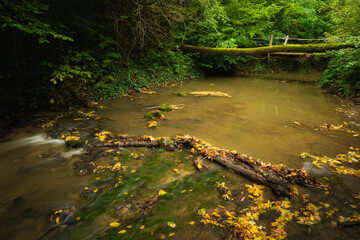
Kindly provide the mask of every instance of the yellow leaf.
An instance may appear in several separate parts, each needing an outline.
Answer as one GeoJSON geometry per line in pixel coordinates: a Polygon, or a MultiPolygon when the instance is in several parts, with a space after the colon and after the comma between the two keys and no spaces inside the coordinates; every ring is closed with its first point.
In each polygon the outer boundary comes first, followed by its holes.
{"type": "Polygon", "coordinates": [[[156,238],[161,239],[166,239],[166,235],[162,233],[160,233],[156,235],[156,238]]]}
{"type": "Polygon", "coordinates": [[[128,225],[128,226],[125,227],[127,228],[132,228],[133,226],[132,225],[128,225]]]}
{"type": "Polygon", "coordinates": [[[175,233],[169,233],[169,235],[167,236],[171,237],[175,235],[175,233]]]}
{"type": "Polygon", "coordinates": [[[76,220],[79,221],[80,221],[81,217],[76,217],[76,220]]]}
{"type": "Polygon", "coordinates": [[[98,177],[94,179],[99,180],[102,178],[98,177]]]}
{"type": "Polygon", "coordinates": [[[330,205],[330,204],[325,203],[323,204],[327,209],[330,205]]]}
{"type": "Polygon", "coordinates": [[[141,230],[145,228],[145,225],[142,225],[138,228],[141,230]]]}
{"type": "Polygon", "coordinates": [[[214,212],[213,211],[212,215],[219,218],[222,217],[218,214],[220,213],[214,212]]]}
{"type": "Polygon", "coordinates": [[[196,222],[193,221],[190,221],[189,224],[192,225],[196,222]]]}
{"type": "Polygon", "coordinates": [[[181,170],[178,169],[174,169],[172,170],[177,173],[181,170]]]}
{"type": "Polygon", "coordinates": [[[186,191],[187,190],[182,190],[181,193],[185,193],[186,191]]]}
{"type": "Polygon", "coordinates": [[[117,227],[121,225],[121,223],[115,222],[111,222],[109,225],[112,227],[117,227]]]}
{"type": "Polygon", "coordinates": [[[187,190],[190,192],[194,190],[192,189],[187,190]]]}
{"type": "Polygon", "coordinates": [[[354,209],[358,207],[355,205],[350,205],[350,207],[354,208],[354,209]]]}
{"type": "Polygon", "coordinates": [[[176,224],[174,223],[172,223],[168,225],[172,228],[175,228],[176,226],[176,224]]]}
{"type": "Polygon", "coordinates": [[[56,217],[56,224],[58,224],[60,220],[60,217],[56,217]]]}
{"type": "Polygon", "coordinates": [[[122,230],[117,233],[122,234],[126,232],[126,230],[122,230]]]}
{"type": "Polygon", "coordinates": [[[129,172],[134,173],[137,172],[135,171],[137,170],[133,170],[129,172]]]}
{"type": "Polygon", "coordinates": [[[161,195],[162,196],[166,194],[167,192],[163,190],[159,190],[158,195],[161,195]]]}

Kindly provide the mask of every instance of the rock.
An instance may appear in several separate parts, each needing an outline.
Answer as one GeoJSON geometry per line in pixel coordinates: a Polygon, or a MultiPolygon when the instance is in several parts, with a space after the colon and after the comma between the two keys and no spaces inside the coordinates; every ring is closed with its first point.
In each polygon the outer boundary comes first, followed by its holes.
{"type": "Polygon", "coordinates": [[[65,137],[65,144],[70,147],[76,148],[77,147],[81,147],[84,143],[84,141],[78,136],[69,136],[65,137]]]}
{"type": "Polygon", "coordinates": [[[156,110],[154,111],[149,112],[144,115],[144,118],[151,119],[157,118],[161,119],[165,119],[165,116],[160,112],[162,111],[156,110]]]}
{"type": "Polygon", "coordinates": [[[74,169],[77,169],[79,173],[81,173],[88,174],[93,172],[96,168],[96,164],[93,162],[86,162],[88,161],[79,160],[74,162],[74,169]]]}
{"type": "Polygon", "coordinates": [[[121,205],[116,207],[115,209],[117,214],[120,218],[120,221],[123,222],[132,222],[138,218],[139,216],[139,215],[133,208],[131,204],[127,204],[125,205],[121,205]]]}
{"type": "Polygon", "coordinates": [[[83,191],[80,193],[80,197],[85,198],[91,198],[96,197],[99,192],[99,189],[97,187],[91,186],[89,187],[85,187],[83,191]]]}

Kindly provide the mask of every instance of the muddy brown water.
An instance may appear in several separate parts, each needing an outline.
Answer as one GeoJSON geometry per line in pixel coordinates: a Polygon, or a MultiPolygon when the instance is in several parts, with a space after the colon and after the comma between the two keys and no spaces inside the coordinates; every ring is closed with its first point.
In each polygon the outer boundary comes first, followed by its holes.
{"type": "MultiPolygon", "coordinates": [[[[267,77],[212,77],[185,83],[181,85],[152,89],[158,93],[153,95],[139,93],[115,100],[102,103],[106,108],[96,111],[103,119],[103,129],[130,135],[174,136],[179,133],[189,134],[205,140],[215,146],[227,149],[234,149],[265,161],[285,164],[294,168],[304,168],[317,177],[332,176],[331,170],[316,168],[309,162],[298,157],[301,152],[308,152],[315,155],[334,157],[336,154],[349,152],[349,147],[360,147],[360,138],[347,133],[327,130],[322,131],[319,126],[325,123],[339,124],[353,120],[335,109],[343,108],[341,100],[321,91],[310,81],[303,82],[295,81],[293,75],[288,79],[283,75],[277,79],[267,77]],[[158,128],[147,128],[147,120],[142,117],[154,107],[162,104],[171,104],[182,106],[182,109],[164,113],[167,119],[157,120],[158,128]],[[214,97],[174,96],[172,92],[190,92],[192,91],[216,91],[229,93],[231,98],[214,97]]],[[[47,228],[45,219],[47,214],[58,209],[80,204],[79,192],[93,180],[92,175],[80,176],[72,171],[74,161],[78,159],[82,149],[75,150],[67,148],[62,140],[49,139],[44,136],[39,128],[29,126],[24,128],[16,129],[10,134],[2,137],[0,144],[0,239],[34,239],[47,228]]],[[[333,183],[338,193],[333,197],[332,206],[342,207],[344,201],[351,201],[356,205],[349,192],[356,193],[360,192],[360,183],[357,179],[349,177],[334,177],[333,183]]],[[[340,233],[333,233],[333,238],[323,228],[315,237],[297,233],[298,228],[290,231],[289,239],[307,238],[311,239],[337,239],[344,235],[346,240],[360,237],[359,231],[355,227],[340,233]]],[[[102,216],[96,221],[105,222],[115,219],[102,216]]],[[[70,120],[66,124],[68,128],[73,124],[70,120]]],[[[189,239],[196,239],[188,231],[189,239]]],[[[215,240],[217,235],[209,232],[215,240]]]]}

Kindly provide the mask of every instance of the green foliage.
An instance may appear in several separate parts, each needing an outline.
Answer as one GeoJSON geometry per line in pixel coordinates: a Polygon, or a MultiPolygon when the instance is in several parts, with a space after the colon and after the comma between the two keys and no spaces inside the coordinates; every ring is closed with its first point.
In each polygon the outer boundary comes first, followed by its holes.
{"type": "Polygon", "coordinates": [[[345,36],[360,36],[360,30],[359,26],[360,18],[360,2],[357,0],[335,0],[331,1],[330,0],[331,19],[334,25],[336,35],[345,36]]]}
{"type": "Polygon", "coordinates": [[[319,86],[328,89],[332,92],[344,97],[360,97],[360,47],[356,48],[350,48],[333,51],[330,54],[331,58],[328,65],[327,69],[324,71],[322,79],[319,82],[319,86]]]}
{"type": "Polygon", "coordinates": [[[44,15],[47,10],[49,9],[49,5],[42,3],[38,0],[29,1],[25,0],[20,1],[18,0],[3,0],[0,6],[0,30],[4,30],[6,28],[13,28],[31,35],[37,35],[39,44],[45,43],[49,43],[49,37],[61,39],[61,40],[74,41],[71,37],[66,36],[57,32],[52,25],[42,19],[46,19],[44,15]]]}
{"type": "Polygon", "coordinates": [[[323,36],[327,32],[331,30],[331,25],[329,21],[329,17],[327,5],[325,1],[303,0],[293,0],[289,1],[284,1],[282,8],[281,14],[281,18],[279,22],[279,30],[283,33],[292,37],[307,38],[318,38],[323,36]]]}

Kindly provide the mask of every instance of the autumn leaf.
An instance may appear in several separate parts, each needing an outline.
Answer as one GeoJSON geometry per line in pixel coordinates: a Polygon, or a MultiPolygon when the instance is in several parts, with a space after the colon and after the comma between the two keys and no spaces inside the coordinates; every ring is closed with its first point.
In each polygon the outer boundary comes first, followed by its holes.
{"type": "Polygon", "coordinates": [[[138,228],[141,230],[145,228],[145,225],[142,225],[138,228]]]}
{"type": "Polygon", "coordinates": [[[126,230],[122,230],[117,233],[121,234],[126,233],[126,230]]]}
{"type": "Polygon", "coordinates": [[[117,227],[121,225],[121,223],[115,222],[111,222],[109,225],[112,227],[117,227]]]}
{"type": "Polygon", "coordinates": [[[167,194],[167,192],[163,190],[159,190],[158,195],[162,196],[166,194],[167,194]]]}
{"type": "Polygon", "coordinates": [[[162,233],[160,233],[156,235],[156,238],[161,239],[166,239],[166,235],[162,233]]]}
{"type": "Polygon", "coordinates": [[[132,225],[128,225],[128,226],[125,227],[127,228],[132,228],[133,226],[132,225]]]}
{"type": "Polygon", "coordinates": [[[195,222],[194,221],[190,221],[189,223],[190,225],[194,225],[195,222]]]}
{"type": "Polygon", "coordinates": [[[167,236],[171,237],[175,235],[175,233],[169,233],[169,235],[167,236]]]}
{"type": "Polygon", "coordinates": [[[178,169],[171,169],[175,172],[177,173],[181,170],[178,169]]]}
{"type": "Polygon", "coordinates": [[[176,224],[174,222],[170,221],[171,222],[167,222],[167,225],[171,227],[171,228],[175,228],[176,226],[176,224]]]}

